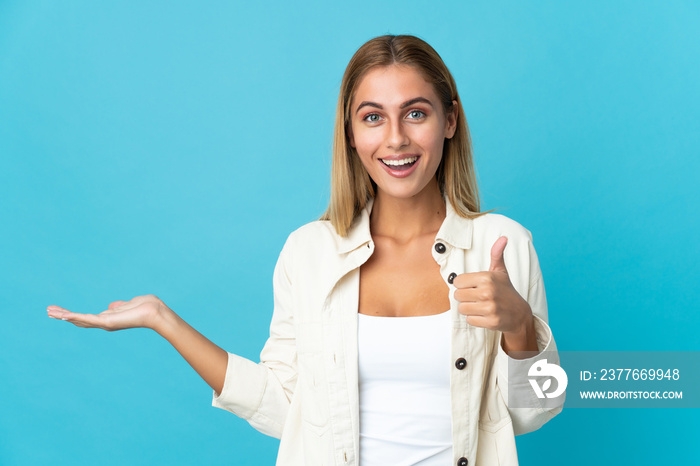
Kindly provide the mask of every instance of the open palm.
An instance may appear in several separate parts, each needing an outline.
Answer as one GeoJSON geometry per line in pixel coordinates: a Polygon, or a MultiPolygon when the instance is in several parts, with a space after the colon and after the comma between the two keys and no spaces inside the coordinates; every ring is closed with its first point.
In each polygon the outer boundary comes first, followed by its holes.
{"type": "Polygon", "coordinates": [[[112,331],[138,327],[153,328],[155,319],[164,304],[160,299],[153,295],[137,296],[129,301],[115,301],[109,304],[108,309],[98,314],[75,313],[56,305],[52,305],[47,308],[48,316],[52,318],[67,321],[79,327],[94,328],[100,328],[108,331],[112,331]]]}

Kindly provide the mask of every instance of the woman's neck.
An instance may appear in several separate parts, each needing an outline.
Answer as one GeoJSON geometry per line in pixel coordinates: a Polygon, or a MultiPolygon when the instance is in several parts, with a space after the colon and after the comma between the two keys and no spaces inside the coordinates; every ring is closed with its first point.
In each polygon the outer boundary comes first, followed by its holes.
{"type": "Polygon", "coordinates": [[[446,206],[436,181],[431,183],[417,195],[409,198],[399,198],[393,197],[380,190],[376,193],[370,217],[370,230],[373,235],[390,237],[402,244],[427,234],[434,234],[438,231],[446,216],[446,206]]]}

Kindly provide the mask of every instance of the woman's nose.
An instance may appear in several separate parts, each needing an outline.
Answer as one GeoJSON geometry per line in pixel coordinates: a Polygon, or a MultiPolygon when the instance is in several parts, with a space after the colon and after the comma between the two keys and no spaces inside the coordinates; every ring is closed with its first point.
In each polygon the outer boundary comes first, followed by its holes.
{"type": "Polygon", "coordinates": [[[403,126],[401,121],[395,121],[388,125],[387,146],[392,149],[398,149],[405,146],[409,144],[409,139],[403,126]]]}

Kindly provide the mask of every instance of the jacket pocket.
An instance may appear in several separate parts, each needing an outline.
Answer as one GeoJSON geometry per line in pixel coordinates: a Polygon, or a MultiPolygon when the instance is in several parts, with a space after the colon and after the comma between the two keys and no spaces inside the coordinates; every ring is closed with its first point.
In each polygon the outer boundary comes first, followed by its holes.
{"type": "Polygon", "coordinates": [[[479,431],[476,462],[475,466],[518,466],[517,450],[516,449],[514,432],[510,418],[506,418],[497,422],[491,422],[479,423],[479,431]]]}
{"type": "Polygon", "coordinates": [[[300,396],[302,420],[306,429],[321,437],[330,427],[329,417],[329,400],[324,353],[322,346],[322,337],[320,333],[321,325],[316,323],[301,323],[298,329],[298,377],[297,386],[301,389],[300,396]]]}
{"type": "Polygon", "coordinates": [[[498,420],[492,421],[491,420],[487,421],[479,421],[479,429],[487,432],[494,433],[498,432],[499,430],[507,424],[512,423],[510,417],[505,417],[498,420]]]}
{"type": "Polygon", "coordinates": [[[486,385],[478,425],[478,441],[476,466],[517,466],[518,463],[514,432],[511,416],[498,388],[496,383],[486,385]]]}
{"type": "Polygon", "coordinates": [[[486,387],[486,391],[479,418],[479,428],[488,432],[496,432],[506,424],[511,423],[511,417],[507,407],[501,396],[496,385],[490,385],[486,387]]]}

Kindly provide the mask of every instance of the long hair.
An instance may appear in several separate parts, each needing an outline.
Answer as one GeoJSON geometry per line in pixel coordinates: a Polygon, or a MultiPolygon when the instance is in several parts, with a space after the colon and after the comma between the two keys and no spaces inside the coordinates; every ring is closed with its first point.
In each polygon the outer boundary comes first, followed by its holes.
{"type": "Polygon", "coordinates": [[[329,205],[321,220],[329,220],[339,235],[345,237],[353,221],[366,205],[368,200],[376,195],[376,185],[364,167],[356,151],[349,143],[348,128],[350,124],[352,99],[361,80],[371,68],[395,64],[411,66],[418,70],[427,82],[431,83],[443,106],[445,113],[451,110],[453,100],[458,103],[457,124],[454,136],[444,142],[443,155],[436,174],[441,193],[446,196],[457,213],[462,217],[473,218],[481,215],[476,177],[473,165],[472,146],[466,119],[453,77],[437,52],[423,40],[411,35],[384,35],[370,40],[361,46],[350,60],[342,79],[336,112],[331,173],[331,193],[329,205]]]}

